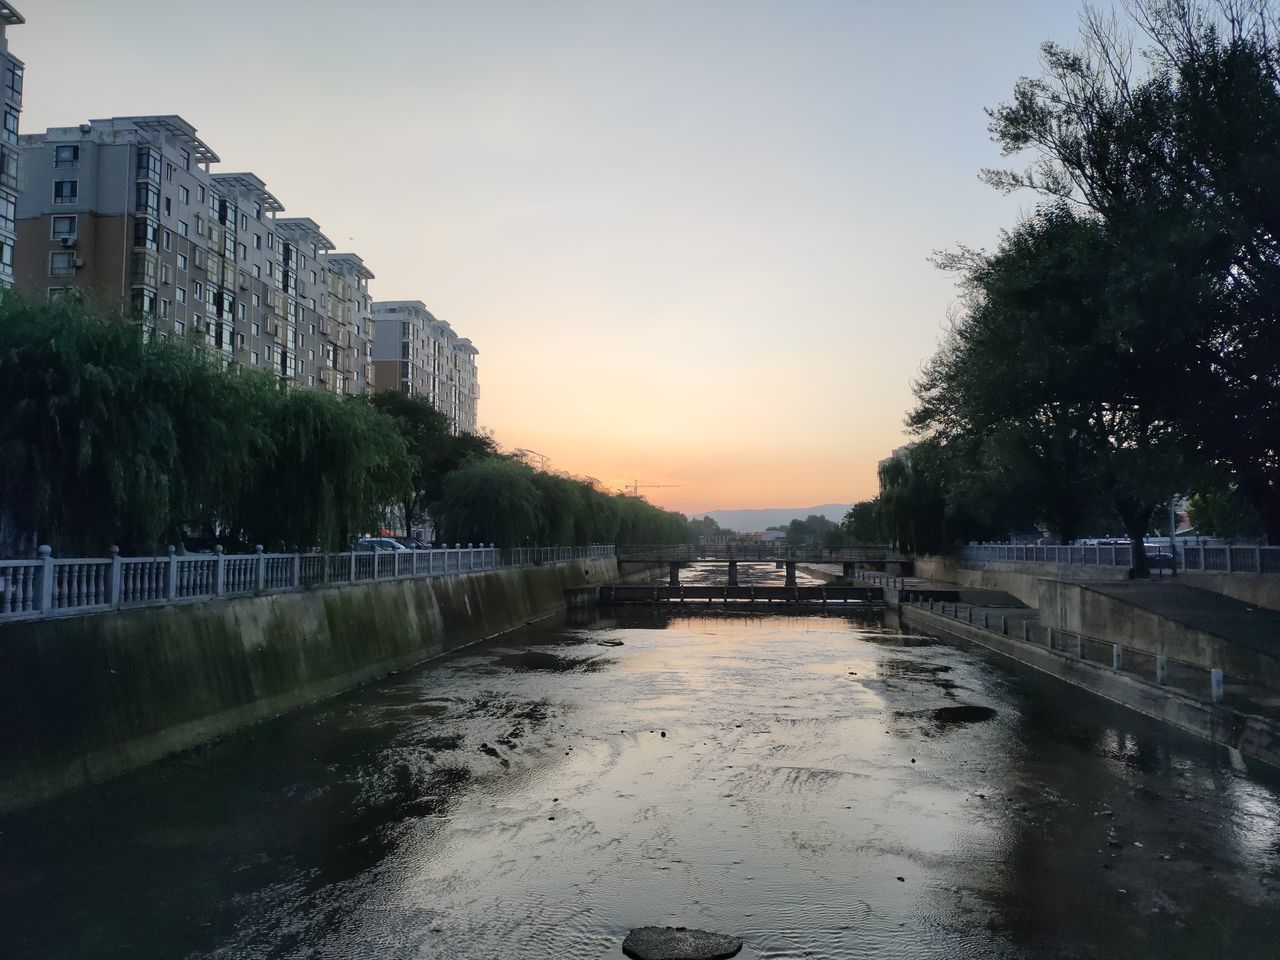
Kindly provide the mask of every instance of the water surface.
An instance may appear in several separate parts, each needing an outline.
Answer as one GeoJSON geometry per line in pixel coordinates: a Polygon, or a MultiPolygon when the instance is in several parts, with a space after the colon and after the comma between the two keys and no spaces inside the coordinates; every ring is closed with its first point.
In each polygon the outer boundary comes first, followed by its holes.
{"type": "Polygon", "coordinates": [[[543,623],[0,822],[0,956],[22,958],[617,958],[627,929],[646,924],[692,925],[743,936],[745,958],[1275,958],[1279,915],[1280,810],[1275,779],[1233,764],[1230,754],[1043,677],[1011,672],[980,654],[897,632],[873,614],[844,616],[666,612],[633,607],[578,626],[543,623]]]}

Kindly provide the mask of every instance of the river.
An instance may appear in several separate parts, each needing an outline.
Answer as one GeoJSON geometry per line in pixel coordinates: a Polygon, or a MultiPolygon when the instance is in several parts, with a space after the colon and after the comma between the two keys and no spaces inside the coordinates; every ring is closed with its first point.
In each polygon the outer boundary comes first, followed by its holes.
{"type": "Polygon", "coordinates": [[[632,608],[537,624],[0,822],[0,956],[7,958],[558,958],[618,958],[628,928],[649,924],[690,925],[743,937],[743,958],[1247,958],[1276,957],[1280,917],[1280,781],[1212,747],[1047,678],[1012,670],[978,652],[899,633],[879,612],[836,616],[664,611],[632,608]]]}

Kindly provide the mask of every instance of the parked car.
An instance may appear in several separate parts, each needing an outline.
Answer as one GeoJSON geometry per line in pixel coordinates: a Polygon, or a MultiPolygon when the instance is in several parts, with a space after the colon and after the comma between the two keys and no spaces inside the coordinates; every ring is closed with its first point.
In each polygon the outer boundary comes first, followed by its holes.
{"type": "Polygon", "coordinates": [[[1148,562],[1152,570],[1163,570],[1176,571],[1176,564],[1173,556],[1168,553],[1154,553],[1148,555],[1148,562]]]}
{"type": "Polygon", "coordinates": [[[423,550],[430,549],[430,545],[416,537],[396,537],[392,538],[407,549],[414,550],[423,550]]]}
{"type": "Polygon", "coordinates": [[[394,552],[405,551],[409,549],[392,538],[388,537],[362,537],[351,546],[355,552],[394,552]]]}

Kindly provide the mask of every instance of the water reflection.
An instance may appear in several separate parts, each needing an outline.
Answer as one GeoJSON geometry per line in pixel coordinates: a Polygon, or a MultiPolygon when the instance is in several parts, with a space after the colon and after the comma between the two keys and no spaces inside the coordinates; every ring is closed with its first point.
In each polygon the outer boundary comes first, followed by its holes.
{"type": "Polygon", "coordinates": [[[1235,769],[1225,753],[1049,680],[993,664],[980,653],[905,634],[873,612],[779,616],[629,607],[523,631],[0,823],[0,955],[47,958],[471,957],[619,958],[621,938],[631,926],[671,923],[723,930],[746,938],[744,957],[1273,957],[1280,822],[1275,780],[1235,769]]]}

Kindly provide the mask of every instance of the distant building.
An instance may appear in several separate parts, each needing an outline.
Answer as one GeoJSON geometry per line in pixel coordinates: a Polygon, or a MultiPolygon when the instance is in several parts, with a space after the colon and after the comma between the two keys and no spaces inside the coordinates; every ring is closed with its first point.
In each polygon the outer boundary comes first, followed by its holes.
{"type": "Polygon", "coordinates": [[[458,337],[449,324],[435,317],[422,301],[375,301],[372,310],[374,329],[372,356],[374,389],[378,391],[397,390],[427,399],[448,417],[455,432],[475,433],[477,428],[478,378],[475,358],[479,352],[469,339],[458,337]]]}
{"type": "Polygon", "coordinates": [[[16,244],[16,224],[20,182],[19,120],[22,109],[24,63],[10,53],[6,33],[8,27],[24,23],[24,18],[10,3],[0,0],[0,66],[3,70],[3,126],[0,130],[0,288],[13,287],[16,244]]]}
{"type": "Polygon", "coordinates": [[[27,188],[18,200],[16,284],[52,301],[69,295],[131,306],[152,331],[200,336],[231,365],[271,372],[288,383],[352,394],[367,391],[371,299],[366,282],[373,277],[357,255],[332,253],[334,246],[311,218],[278,218],[284,207],[253,173],[212,173],[219,156],[197,136],[196,128],[178,115],[105,118],[20,138],[27,188]]]}

